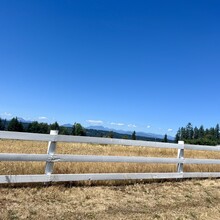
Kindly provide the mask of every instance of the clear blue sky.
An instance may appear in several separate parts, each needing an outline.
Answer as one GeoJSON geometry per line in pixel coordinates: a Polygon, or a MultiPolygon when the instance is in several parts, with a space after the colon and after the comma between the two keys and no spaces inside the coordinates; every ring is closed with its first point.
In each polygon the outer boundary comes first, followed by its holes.
{"type": "Polygon", "coordinates": [[[66,123],[80,122],[85,126],[96,124],[119,129],[151,132],[174,135],[179,127],[191,122],[194,126],[202,124],[206,127],[215,126],[220,120],[220,1],[186,0],[160,1],[156,0],[136,1],[107,0],[103,1],[63,0],[32,0],[0,0],[0,77],[1,81],[0,106],[0,117],[7,118],[18,116],[27,119],[49,122],[57,121],[61,124],[66,123]]]}

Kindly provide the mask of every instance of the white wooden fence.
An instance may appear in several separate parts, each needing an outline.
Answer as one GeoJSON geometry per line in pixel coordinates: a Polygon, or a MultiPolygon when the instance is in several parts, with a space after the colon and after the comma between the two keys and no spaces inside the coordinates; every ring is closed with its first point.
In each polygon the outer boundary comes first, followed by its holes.
{"type": "Polygon", "coordinates": [[[220,164],[220,159],[196,159],[184,158],[184,150],[220,151],[220,146],[202,146],[185,144],[181,140],[178,144],[170,143],[166,143],[142,141],[138,141],[118,139],[87,137],[74,136],[58,135],[58,131],[53,131],[49,134],[26,133],[16,132],[0,131],[0,139],[26,140],[39,141],[49,141],[47,154],[24,154],[4,153],[0,153],[0,161],[37,161],[39,162],[46,161],[45,174],[39,175],[0,175],[0,183],[17,183],[40,182],[55,182],[93,180],[125,180],[130,179],[168,179],[193,178],[220,177],[220,172],[183,172],[183,164],[220,164]],[[85,155],[69,155],[55,154],[56,150],[56,142],[66,142],[85,143],[118,145],[151,147],[156,148],[169,148],[178,149],[178,153],[177,158],[136,157],[134,156],[107,156],[85,155]],[[53,166],[55,162],[118,162],[143,163],[177,164],[177,172],[169,173],[109,173],[87,174],[52,174],[53,170],[53,166]]]}

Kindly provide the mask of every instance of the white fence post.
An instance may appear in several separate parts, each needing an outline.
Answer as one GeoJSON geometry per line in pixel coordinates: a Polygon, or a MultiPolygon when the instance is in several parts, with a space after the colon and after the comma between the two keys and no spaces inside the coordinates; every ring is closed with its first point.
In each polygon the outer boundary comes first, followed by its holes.
{"type": "MultiPolygon", "coordinates": [[[[53,156],[56,150],[56,141],[49,141],[48,146],[47,154],[50,156],[53,156]]],[[[46,162],[45,173],[46,175],[50,175],[53,171],[53,168],[54,162],[50,161],[51,162],[46,162]]],[[[50,133],[50,135],[58,135],[58,131],[56,130],[51,130],[50,133]]]]}
{"type": "Polygon", "coordinates": [[[176,144],[155,142],[137,141],[116,139],[72,136],[58,135],[58,131],[53,130],[48,134],[42,134],[19,132],[0,131],[0,139],[43,141],[49,142],[48,147],[47,154],[32,154],[0,153],[0,162],[5,161],[28,161],[39,162],[46,161],[45,174],[35,175],[0,175],[0,184],[5,183],[14,183],[43,182],[47,184],[51,182],[79,181],[92,180],[105,180],[140,179],[171,179],[194,178],[209,178],[220,177],[220,172],[184,172],[183,165],[186,164],[220,164],[220,159],[208,159],[184,158],[184,150],[212,151],[220,152],[220,146],[205,146],[185,144],[184,141],[180,141],[176,144]],[[56,142],[90,143],[95,144],[114,144],[130,146],[138,146],[160,148],[165,148],[178,149],[178,153],[177,158],[140,157],[119,156],[85,155],[77,155],[55,154],[56,148],[56,142]],[[90,174],[92,173],[84,174],[53,174],[53,166],[55,161],[64,162],[94,162],[101,163],[99,162],[140,163],[149,163],[172,164],[177,164],[177,172],[165,173],[108,173],[90,174]]]}
{"type": "MultiPolygon", "coordinates": [[[[178,141],[178,144],[183,147],[180,149],[178,149],[178,153],[177,158],[180,159],[184,159],[184,141],[178,141]]],[[[177,172],[179,173],[183,173],[183,163],[178,163],[177,166],[177,172]]]]}

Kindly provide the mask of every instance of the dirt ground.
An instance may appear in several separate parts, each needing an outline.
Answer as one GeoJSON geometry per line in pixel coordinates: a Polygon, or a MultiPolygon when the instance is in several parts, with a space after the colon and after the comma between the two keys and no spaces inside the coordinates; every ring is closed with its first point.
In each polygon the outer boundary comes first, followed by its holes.
{"type": "Polygon", "coordinates": [[[78,186],[62,185],[44,186],[41,184],[33,186],[0,186],[0,219],[74,219],[78,220],[83,219],[96,219],[100,220],[125,219],[211,219],[220,219],[220,180],[189,180],[178,182],[174,181],[156,182],[118,186],[78,186]]]}

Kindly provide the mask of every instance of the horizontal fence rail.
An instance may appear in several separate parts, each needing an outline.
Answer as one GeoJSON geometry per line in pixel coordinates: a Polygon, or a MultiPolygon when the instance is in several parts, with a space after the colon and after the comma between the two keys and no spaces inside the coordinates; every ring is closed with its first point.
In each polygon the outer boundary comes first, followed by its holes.
{"type": "MultiPolygon", "coordinates": [[[[99,144],[114,145],[135,146],[149,147],[156,148],[165,148],[170,149],[168,148],[179,149],[183,149],[183,145],[179,144],[169,143],[153,142],[149,141],[127,140],[121,139],[117,139],[93,137],[70,136],[64,135],[58,135],[40,134],[34,133],[14,132],[0,131],[0,139],[22,140],[33,141],[44,141],[49,142],[47,141],[62,142],[82,143],[99,144]]],[[[220,151],[220,146],[205,146],[184,144],[184,149],[190,150],[209,151],[220,151]]]]}
{"type": "Polygon", "coordinates": [[[11,132],[4,131],[0,131],[0,139],[24,140],[30,141],[48,141],[61,142],[82,143],[98,144],[115,145],[134,146],[138,146],[158,148],[170,148],[179,149],[182,147],[178,145],[170,143],[152,142],[148,141],[136,141],[132,140],[116,139],[109,138],[89,137],[77,136],[57,135],[41,134],[31,133],[11,132]]]}
{"type": "Polygon", "coordinates": [[[0,175],[0,183],[16,183],[39,182],[55,182],[74,181],[97,180],[112,180],[145,179],[169,179],[192,178],[197,178],[220,177],[220,172],[183,172],[183,164],[220,164],[220,159],[204,159],[184,158],[184,150],[215,151],[220,151],[220,147],[210,146],[188,145],[181,141],[177,144],[171,143],[151,142],[147,141],[139,141],[107,138],[85,137],[74,136],[58,135],[58,131],[53,131],[49,134],[40,134],[30,133],[14,132],[0,131],[0,139],[35,141],[44,141],[48,142],[48,149],[47,154],[26,154],[4,153],[0,153],[0,161],[12,161],[41,162],[46,162],[45,174],[39,175],[0,175]],[[118,145],[131,146],[137,146],[153,148],[160,148],[177,149],[178,151],[177,158],[167,158],[132,156],[108,156],[86,155],[76,155],[56,154],[56,143],[58,142],[88,143],[97,144],[118,145]],[[139,163],[172,164],[177,164],[177,172],[169,173],[109,173],[87,174],[52,174],[53,170],[53,166],[55,162],[95,162],[118,163],[139,163]]]}
{"type": "Polygon", "coordinates": [[[51,156],[47,154],[10,154],[2,153],[4,154],[0,154],[0,161],[23,161],[44,162],[42,161],[51,162],[109,162],[130,163],[153,163],[174,164],[182,163],[185,164],[220,164],[220,160],[218,159],[198,159],[176,158],[165,158],[147,157],[143,157],[137,156],[139,157],[129,156],[107,156],[85,155],[68,155],[56,154],[52,156],[51,156]]]}
{"type": "Polygon", "coordinates": [[[92,174],[62,174],[40,175],[0,175],[0,183],[28,183],[32,182],[33,183],[42,182],[46,183],[47,182],[63,182],[72,181],[70,182],[79,181],[84,181],[107,180],[134,180],[141,179],[139,180],[158,179],[172,179],[195,178],[215,178],[220,177],[219,172],[191,172],[187,173],[114,173],[92,174]]]}

